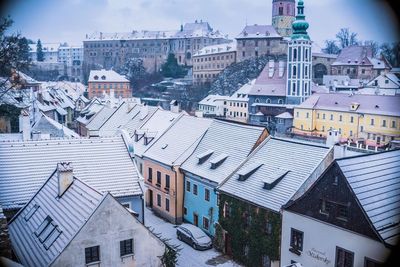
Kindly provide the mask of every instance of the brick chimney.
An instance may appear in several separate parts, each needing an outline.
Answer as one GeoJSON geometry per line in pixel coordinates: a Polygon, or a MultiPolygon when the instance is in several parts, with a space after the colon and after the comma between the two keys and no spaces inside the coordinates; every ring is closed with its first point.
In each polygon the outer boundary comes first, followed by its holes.
{"type": "Polygon", "coordinates": [[[60,198],[73,182],[73,170],[72,163],[70,162],[62,162],[57,164],[58,187],[58,195],[60,198]]]}

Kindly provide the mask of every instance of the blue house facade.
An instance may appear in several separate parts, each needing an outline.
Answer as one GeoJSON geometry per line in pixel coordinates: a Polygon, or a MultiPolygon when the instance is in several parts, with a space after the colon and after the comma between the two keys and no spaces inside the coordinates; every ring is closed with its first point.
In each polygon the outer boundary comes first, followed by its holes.
{"type": "Polygon", "coordinates": [[[216,193],[216,187],[219,185],[215,182],[213,182],[190,173],[186,172],[184,174],[184,192],[185,196],[184,201],[184,221],[188,222],[199,227],[213,237],[215,233],[215,223],[218,222],[218,199],[216,193]]]}

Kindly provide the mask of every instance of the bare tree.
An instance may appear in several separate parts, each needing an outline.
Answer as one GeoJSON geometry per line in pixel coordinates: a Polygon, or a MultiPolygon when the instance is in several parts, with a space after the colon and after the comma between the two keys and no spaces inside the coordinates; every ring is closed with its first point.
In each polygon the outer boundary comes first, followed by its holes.
{"type": "Polygon", "coordinates": [[[393,67],[399,67],[400,65],[400,42],[395,42],[393,43],[385,43],[380,46],[381,53],[386,59],[393,67]]]}
{"type": "Polygon", "coordinates": [[[357,37],[358,34],[354,32],[350,32],[350,29],[348,28],[342,28],[336,35],[336,37],[338,40],[341,48],[345,48],[346,47],[355,45],[359,44],[357,37]]]}
{"type": "Polygon", "coordinates": [[[367,46],[371,47],[372,51],[372,56],[375,57],[378,55],[379,50],[379,46],[378,42],[377,42],[373,40],[366,40],[368,41],[364,41],[364,45],[367,46]]]}
{"type": "Polygon", "coordinates": [[[18,87],[20,81],[18,77],[12,81],[10,81],[10,77],[15,70],[26,70],[30,64],[29,53],[29,49],[28,40],[20,35],[19,33],[6,36],[5,33],[8,28],[12,25],[13,21],[8,17],[2,17],[0,21],[0,76],[5,78],[1,79],[0,84],[0,99],[11,89],[18,87]]]}

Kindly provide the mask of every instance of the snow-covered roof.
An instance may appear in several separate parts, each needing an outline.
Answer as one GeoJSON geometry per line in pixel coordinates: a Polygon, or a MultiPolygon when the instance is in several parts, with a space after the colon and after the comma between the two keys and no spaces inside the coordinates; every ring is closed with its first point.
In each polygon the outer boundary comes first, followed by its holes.
{"type": "Polygon", "coordinates": [[[261,72],[257,79],[256,79],[255,83],[249,93],[249,95],[275,96],[286,96],[286,80],[287,74],[286,67],[286,62],[282,61],[269,61],[261,72]]]}
{"type": "Polygon", "coordinates": [[[400,175],[400,150],[379,153],[352,157],[348,158],[338,159],[337,163],[347,180],[359,203],[375,229],[385,243],[392,245],[396,245],[399,239],[400,229],[400,175]]]}
{"type": "Polygon", "coordinates": [[[118,136],[111,138],[73,139],[44,140],[38,141],[14,142],[0,142],[0,202],[5,209],[20,208],[30,199],[47,177],[54,171],[54,167],[57,163],[66,161],[72,162],[77,176],[90,185],[102,192],[109,192],[116,197],[124,196],[141,195],[142,191],[139,184],[137,171],[132,161],[122,136],[118,136]]]}
{"type": "Polygon", "coordinates": [[[282,38],[277,32],[273,26],[271,25],[259,25],[256,24],[252,25],[247,25],[242,31],[236,38],[237,39],[244,39],[263,38],[282,38]]]}
{"type": "Polygon", "coordinates": [[[105,196],[94,189],[77,178],[73,178],[72,184],[59,199],[58,195],[58,177],[56,169],[57,164],[54,163],[50,176],[40,178],[42,185],[39,190],[27,204],[12,220],[9,224],[9,233],[13,248],[18,258],[24,266],[49,266],[61,253],[85,224],[100,204],[105,196]],[[47,231],[43,231],[40,235],[35,233],[42,223],[51,218],[51,222],[47,227],[55,230],[48,235],[47,239],[43,240],[47,231]]]}
{"type": "Polygon", "coordinates": [[[218,105],[215,103],[218,101],[224,101],[228,99],[229,97],[230,96],[213,95],[208,95],[208,96],[201,100],[198,104],[201,105],[205,105],[214,106],[218,105]]]}
{"type": "Polygon", "coordinates": [[[178,38],[178,39],[182,38],[201,37],[216,38],[214,39],[220,38],[224,38],[224,35],[218,30],[214,31],[210,26],[208,22],[198,21],[197,20],[193,23],[187,23],[186,22],[181,31],[176,31],[174,38],[178,38]]]}
{"type": "Polygon", "coordinates": [[[129,82],[129,80],[125,77],[112,70],[107,70],[104,69],[100,70],[91,70],[90,73],[89,77],[88,82],[129,82]]]}
{"type": "Polygon", "coordinates": [[[177,31],[149,31],[145,30],[141,31],[135,31],[135,30],[131,32],[119,32],[109,33],[99,32],[95,32],[87,36],[84,42],[91,41],[98,41],[102,40],[106,41],[121,40],[141,40],[164,39],[169,39],[174,37],[177,31]]]}
{"type": "Polygon", "coordinates": [[[50,134],[51,137],[74,138],[80,138],[79,134],[78,134],[72,130],[54,120],[42,113],[40,117],[35,123],[32,127],[32,132],[37,131],[38,131],[42,134],[50,134]]]}
{"type": "Polygon", "coordinates": [[[181,156],[184,154],[189,156],[187,151],[191,148],[194,143],[200,139],[200,138],[208,128],[212,121],[211,119],[193,117],[191,116],[183,115],[175,120],[171,127],[160,136],[157,141],[152,144],[143,154],[144,157],[160,162],[169,166],[176,165],[180,165],[186,158],[181,156]]]}
{"type": "Polygon", "coordinates": [[[240,164],[250,153],[255,146],[265,129],[264,127],[254,126],[218,120],[214,120],[189,158],[183,163],[181,168],[185,171],[195,174],[195,175],[209,180],[218,184],[240,165],[240,164]],[[212,153],[204,154],[207,151],[212,151],[212,153]]]}
{"type": "Polygon", "coordinates": [[[236,50],[236,42],[233,42],[229,43],[219,44],[215,45],[207,46],[199,50],[195,53],[194,52],[193,57],[199,56],[212,55],[230,52],[235,52],[236,50]]]}
{"type": "Polygon", "coordinates": [[[359,94],[352,95],[337,93],[331,93],[327,94],[316,94],[312,95],[296,108],[304,108],[325,110],[340,111],[364,114],[371,114],[393,116],[400,116],[400,96],[367,95],[363,95],[359,94]],[[351,106],[355,104],[359,105],[355,111],[351,111],[351,106]]]}
{"type": "Polygon", "coordinates": [[[287,139],[281,139],[269,137],[244,161],[244,163],[221,184],[218,189],[223,193],[236,197],[254,204],[274,211],[279,212],[282,206],[287,203],[310,177],[318,165],[327,157],[332,150],[324,146],[314,145],[309,145],[287,139]]]}
{"type": "Polygon", "coordinates": [[[277,117],[275,118],[288,119],[293,119],[293,115],[288,112],[284,112],[280,114],[274,117],[277,117]]]}
{"type": "Polygon", "coordinates": [[[99,130],[102,125],[109,119],[116,110],[116,108],[112,108],[108,106],[103,106],[100,111],[98,111],[86,126],[87,129],[90,130],[95,130],[93,131],[99,130]]]}
{"type": "Polygon", "coordinates": [[[230,96],[228,100],[233,101],[248,101],[248,95],[252,88],[255,83],[256,79],[254,79],[245,84],[241,87],[235,92],[230,96]]]}
{"type": "Polygon", "coordinates": [[[135,155],[141,157],[144,151],[162,135],[175,121],[179,116],[182,116],[182,113],[175,113],[167,110],[157,109],[151,116],[150,118],[143,123],[137,131],[136,134],[139,137],[138,133],[140,132],[142,136],[141,137],[137,142],[133,137],[134,145],[134,151],[135,155]],[[147,144],[145,144],[145,137],[149,137],[151,134],[151,138],[147,138],[147,144]]]}

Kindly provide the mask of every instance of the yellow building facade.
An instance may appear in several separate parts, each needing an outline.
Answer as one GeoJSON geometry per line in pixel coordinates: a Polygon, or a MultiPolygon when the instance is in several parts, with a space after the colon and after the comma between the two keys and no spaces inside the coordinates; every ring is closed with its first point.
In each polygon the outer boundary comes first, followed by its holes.
{"type": "MultiPolygon", "coordinates": [[[[400,97],[360,95],[351,101],[342,101],[345,100],[350,100],[343,97],[351,98],[355,96],[332,94],[328,95],[322,94],[324,98],[332,98],[328,101],[322,98],[322,103],[318,103],[321,99],[316,100],[315,104],[310,105],[313,100],[311,98],[299,106],[294,109],[293,133],[300,135],[325,138],[330,129],[338,130],[341,137],[341,141],[346,141],[366,146],[380,147],[388,144],[391,140],[400,139],[400,113],[395,106],[395,102],[400,103],[400,97]],[[325,104],[332,101],[332,106],[325,104]],[[340,97],[335,101],[336,96],[340,97]]],[[[313,97],[315,101],[315,94],[313,97]]]]}

